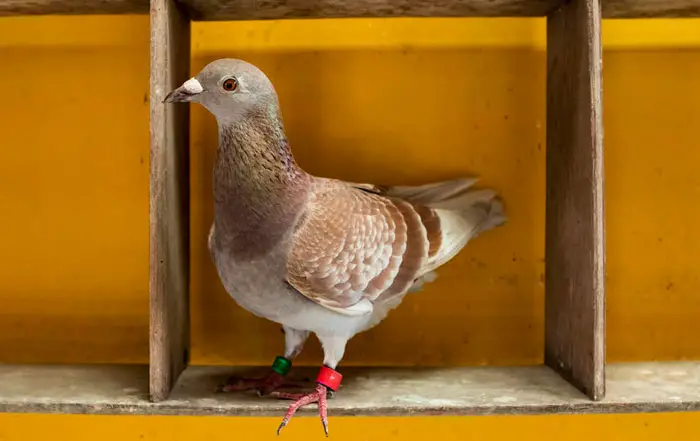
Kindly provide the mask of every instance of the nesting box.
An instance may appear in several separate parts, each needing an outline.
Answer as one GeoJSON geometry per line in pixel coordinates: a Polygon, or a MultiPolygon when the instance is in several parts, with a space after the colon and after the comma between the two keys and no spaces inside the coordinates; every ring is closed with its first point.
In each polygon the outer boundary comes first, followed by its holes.
{"type": "MultiPolygon", "coordinates": [[[[220,369],[188,366],[190,345],[189,304],[190,247],[189,166],[189,108],[161,103],[166,94],[190,77],[190,20],[239,20],[292,18],[470,16],[547,17],[547,108],[545,282],[545,354],[542,366],[417,369],[401,368],[347,369],[344,392],[329,404],[332,415],[497,414],[586,412],[657,411],[700,409],[700,363],[646,363],[605,366],[605,253],[601,25],[601,17],[674,17],[700,15],[700,0],[475,0],[434,2],[422,0],[355,0],[301,1],[150,0],[151,53],[150,96],[150,362],[148,369],[142,366],[0,366],[0,410],[10,412],[42,412],[253,415],[277,415],[286,404],[233,395],[214,395],[214,381],[220,369]],[[58,386],[64,378],[74,379],[70,390],[58,386]],[[419,397],[414,400],[396,400],[397,395],[419,397]]],[[[147,12],[150,4],[140,0],[61,2],[47,1],[11,1],[0,5],[0,15],[67,13],[104,13],[147,12]]]]}

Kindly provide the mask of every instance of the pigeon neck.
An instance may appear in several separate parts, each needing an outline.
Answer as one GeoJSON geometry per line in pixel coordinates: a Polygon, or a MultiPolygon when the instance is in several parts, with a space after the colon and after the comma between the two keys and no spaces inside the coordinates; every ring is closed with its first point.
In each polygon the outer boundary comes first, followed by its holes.
{"type": "Polygon", "coordinates": [[[218,239],[225,240],[225,246],[235,253],[251,255],[265,252],[281,239],[288,230],[293,227],[306,199],[311,178],[295,162],[285,135],[281,119],[275,105],[267,109],[252,112],[234,124],[219,123],[219,148],[214,173],[215,222],[218,239]]]}

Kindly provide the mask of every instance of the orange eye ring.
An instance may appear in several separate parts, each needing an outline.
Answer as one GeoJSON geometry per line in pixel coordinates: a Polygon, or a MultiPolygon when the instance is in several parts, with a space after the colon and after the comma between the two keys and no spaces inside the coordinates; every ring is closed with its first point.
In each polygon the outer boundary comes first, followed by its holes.
{"type": "Polygon", "coordinates": [[[223,82],[222,86],[224,90],[230,92],[235,91],[238,87],[238,81],[234,78],[228,78],[223,82]]]}

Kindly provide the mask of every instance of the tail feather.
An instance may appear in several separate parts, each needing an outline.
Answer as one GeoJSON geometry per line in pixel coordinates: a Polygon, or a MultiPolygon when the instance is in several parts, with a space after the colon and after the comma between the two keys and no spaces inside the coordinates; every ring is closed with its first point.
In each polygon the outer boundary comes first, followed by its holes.
{"type": "Polygon", "coordinates": [[[435,199],[426,201],[425,205],[434,210],[440,219],[441,239],[440,249],[437,254],[429,259],[426,266],[420,273],[425,274],[443,265],[453,258],[470,241],[485,231],[492,229],[501,225],[507,220],[503,210],[503,205],[494,190],[485,189],[466,191],[476,181],[472,179],[470,184],[462,187],[458,192],[451,191],[456,187],[453,182],[434,184],[432,188],[419,194],[423,196],[429,195],[433,196],[438,195],[435,199]],[[441,192],[435,192],[439,187],[447,191],[441,192]]]}
{"type": "Polygon", "coordinates": [[[489,213],[487,218],[484,222],[480,224],[477,232],[476,233],[477,235],[485,231],[495,228],[504,224],[507,220],[507,216],[505,215],[502,201],[495,196],[491,201],[489,209],[489,213]]]}

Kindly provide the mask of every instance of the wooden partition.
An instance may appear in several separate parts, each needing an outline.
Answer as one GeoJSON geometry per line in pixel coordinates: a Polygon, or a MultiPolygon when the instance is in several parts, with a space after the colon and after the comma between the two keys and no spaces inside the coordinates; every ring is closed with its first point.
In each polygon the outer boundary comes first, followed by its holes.
{"type": "Polygon", "coordinates": [[[603,200],[603,140],[601,90],[601,10],[597,0],[576,0],[565,3],[547,16],[547,112],[545,282],[545,363],[593,399],[601,399],[605,393],[605,289],[604,285],[605,263],[603,200]]]}
{"type": "Polygon", "coordinates": [[[159,401],[166,397],[188,362],[190,328],[189,322],[189,106],[175,106],[162,103],[167,93],[184,82],[189,77],[190,55],[190,23],[188,18],[173,0],[153,0],[151,4],[151,47],[150,128],[151,134],[150,233],[150,388],[152,400],[159,401]]]}

